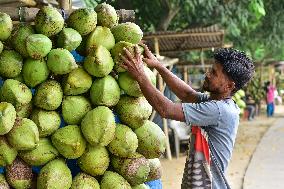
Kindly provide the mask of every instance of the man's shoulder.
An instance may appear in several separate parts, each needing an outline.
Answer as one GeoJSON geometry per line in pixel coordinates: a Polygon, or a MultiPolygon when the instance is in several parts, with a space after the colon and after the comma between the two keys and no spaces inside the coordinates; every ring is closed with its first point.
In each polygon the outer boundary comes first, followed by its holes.
{"type": "Polygon", "coordinates": [[[226,99],[224,100],[220,100],[216,102],[220,112],[222,116],[227,116],[233,118],[231,117],[238,118],[239,118],[240,109],[236,103],[231,99],[226,99]]]}

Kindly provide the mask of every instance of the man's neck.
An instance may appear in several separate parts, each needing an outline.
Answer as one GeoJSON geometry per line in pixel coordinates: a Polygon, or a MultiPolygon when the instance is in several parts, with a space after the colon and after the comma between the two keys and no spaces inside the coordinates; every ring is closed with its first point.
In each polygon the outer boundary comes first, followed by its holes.
{"type": "Polygon", "coordinates": [[[210,93],[210,99],[213,100],[221,100],[231,98],[231,94],[222,94],[210,93]]]}

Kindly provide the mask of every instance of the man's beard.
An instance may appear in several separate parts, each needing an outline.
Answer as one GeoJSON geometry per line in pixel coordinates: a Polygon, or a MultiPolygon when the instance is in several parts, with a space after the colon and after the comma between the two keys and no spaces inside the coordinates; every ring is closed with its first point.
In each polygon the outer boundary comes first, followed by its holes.
{"type": "Polygon", "coordinates": [[[210,85],[208,80],[209,79],[205,78],[203,83],[202,90],[205,91],[211,92],[209,85],[210,85]]]}
{"type": "Polygon", "coordinates": [[[212,87],[210,84],[210,82],[206,79],[205,78],[202,88],[203,91],[206,91],[210,93],[219,93],[219,89],[213,88],[212,87]]]}

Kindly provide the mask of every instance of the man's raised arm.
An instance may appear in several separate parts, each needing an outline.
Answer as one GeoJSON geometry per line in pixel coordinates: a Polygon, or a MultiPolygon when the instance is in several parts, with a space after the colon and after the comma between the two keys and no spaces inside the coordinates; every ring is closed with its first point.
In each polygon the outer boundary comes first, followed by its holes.
{"type": "Polygon", "coordinates": [[[144,47],[145,58],[143,58],[143,60],[149,67],[154,68],[158,71],[161,76],[170,89],[174,92],[179,99],[184,102],[190,102],[192,103],[197,102],[197,98],[196,91],[193,89],[182,80],[179,78],[158,61],[158,60],[151,52],[145,44],[139,44],[144,47]]]}

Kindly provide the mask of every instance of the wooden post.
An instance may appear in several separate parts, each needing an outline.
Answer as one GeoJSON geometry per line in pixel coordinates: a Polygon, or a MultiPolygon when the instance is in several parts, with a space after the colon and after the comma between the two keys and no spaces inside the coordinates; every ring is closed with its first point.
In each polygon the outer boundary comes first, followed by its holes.
{"type": "Polygon", "coordinates": [[[185,66],[183,66],[183,74],[184,82],[188,84],[188,68],[185,66]]]}
{"type": "MultiPolygon", "coordinates": [[[[162,119],[163,124],[163,128],[166,138],[166,150],[167,158],[170,160],[172,160],[171,150],[170,148],[169,137],[168,128],[167,119],[163,118],[162,119]]],[[[160,74],[158,74],[158,79],[159,89],[162,93],[163,89],[163,80],[160,74]]]]}
{"type": "Polygon", "coordinates": [[[201,49],[200,56],[201,63],[203,71],[205,71],[205,67],[204,58],[204,51],[205,50],[201,49]]]}
{"type": "Polygon", "coordinates": [[[72,0],[61,0],[57,1],[59,2],[60,9],[61,8],[69,12],[70,9],[72,9],[72,0]]]}
{"type": "Polygon", "coordinates": [[[159,56],[160,55],[159,50],[159,42],[157,37],[155,37],[154,40],[154,44],[155,52],[156,56],[159,56]]]}
{"type": "MultiPolygon", "coordinates": [[[[167,158],[170,160],[172,160],[171,150],[170,148],[169,139],[168,128],[167,119],[163,118],[162,119],[163,125],[163,129],[166,136],[166,148],[167,158]]],[[[163,80],[160,74],[158,74],[158,84],[160,92],[162,92],[164,95],[164,91],[166,84],[164,86],[163,81],[163,80]]],[[[158,59],[160,55],[159,50],[159,42],[157,37],[154,38],[154,43],[155,53],[157,57],[158,59]]],[[[154,117],[153,115],[152,119],[154,117]]]]}

